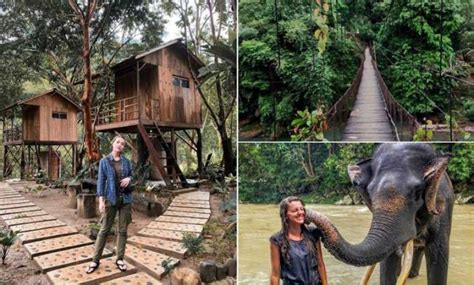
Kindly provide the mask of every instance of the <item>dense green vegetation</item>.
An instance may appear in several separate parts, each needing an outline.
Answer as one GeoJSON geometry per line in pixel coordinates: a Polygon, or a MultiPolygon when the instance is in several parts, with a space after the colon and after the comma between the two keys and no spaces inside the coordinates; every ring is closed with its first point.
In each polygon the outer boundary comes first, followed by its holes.
{"type": "Polygon", "coordinates": [[[324,113],[342,96],[356,74],[363,45],[369,44],[374,47],[378,66],[392,94],[408,111],[421,118],[428,116],[444,124],[449,108],[449,98],[453,94],[454,104],[454,118],[461,121],[472,117],[469,112],[464,112],[463,103],[472,99],[473,93],[472,82],[466,82],[472,64],[473,22],[472,18],[473,4],[468,0],[453,0],[431,1],[427,0],[341,1],[322,0],[314,1],[275,1],[241,0],[240,5],[240,45],[239,49],[240,65],[240,90],[239,113],[241,120],[258,121],[266,131],[266,136],[271,136],[276,123],[276,136],[286,136],[297,111],[321,109],[324,113]],[[319,31],[323,31],[325,36],[321,37],[319,31]]]}
{"type": "MultiPolygon", "coordinates": [[[[367,158],[370,158],[375,148],[375,144],[300,144],[296,143],[290,144],[259,144],[239,144],[239,174],[240,178],[239,191],[239,200],[244,203],[277,203],[283,198],[290,195],[301,195],[307,202],[316,203],[332,203],[346,195],[357,196],[351,185],[347,172],[347,166],[367,158]]],[[[456,144],[451,146],[443,144],[434,144],[435,149],[441,153],[451,153],[452,157],[448,166],[448,171],[456,192],[465,195],[473,195],[474,176],[472,175],[474,168],[474,144],[456,144]]]]}

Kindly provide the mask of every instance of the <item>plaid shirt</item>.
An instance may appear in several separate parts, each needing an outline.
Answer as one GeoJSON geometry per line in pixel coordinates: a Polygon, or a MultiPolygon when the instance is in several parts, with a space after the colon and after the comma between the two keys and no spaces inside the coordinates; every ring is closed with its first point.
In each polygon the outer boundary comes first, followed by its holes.
{"type": "MultiPolygon", "coordinates": [[[[116,185],[115,171],[111,164],[113,158],[111,154],[101,159],[99,164],[99,168],[97,186],[97,196],[102,196],[113,205],[116,205],[117,192],[116,185]]],[[[123,156],[119,156],[122,164],[122,173],[124,178],[128,177],[132,180],[132,166],[129,160],[123,156]]],[[[124,204],[131,203],[133,199],[132,192],[124,193],[124,204]]]]}

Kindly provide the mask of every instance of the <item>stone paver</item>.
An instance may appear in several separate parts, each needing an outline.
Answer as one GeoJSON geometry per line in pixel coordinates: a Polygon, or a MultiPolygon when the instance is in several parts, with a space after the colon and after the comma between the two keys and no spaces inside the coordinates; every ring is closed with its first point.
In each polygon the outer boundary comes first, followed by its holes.
{"type": "Polygon", "coordinates": [[[35,206],[36,205],[30,202],[23,202],[25,203],[14,204],[0,205],[0,210],[12,209],[15,208],[23,208],[31,206],[35,206]]]}
{"type": "Polygon", "coordinates": [[[20,233],[18,234],[20,241],[24,244],[41,240],[48,238],[50,238],[68,235],[77,233],[77,230],[75,228],[68,226],[60,226],[62,227],[58,227],[43,229],[32,231],[20,233]]]}
{"type": "MultiPolygon", "coordinates": [[[[43,273],[53,270],[89,261],[91,262],[94,251],[94,245],[87,245],[74,248],[60,251],[43,255],[37,256],[33,259],[38,265],[41,269],[43,273]]],[[[105,258],[112,256],[113,253],[109,250],[105,248],[102,257],[105,258]]]]}
{"type": "Polygon", "coordinates": [[[21,218],[17,219],[5,220],[5,223],[9,226],[25,224],[47,221],[56,220],[56,218],[50,215],[45,215],[41,216],[29,217],[21,218]]]}
{"type": "Polygon", "coordinates": [[[165,222],[183,224],[191,224],[204,225],[207,221],[207,219],[203,219],[186,217],[175,217],[165,216],[161,216],[154,220],[160,222],[165,222]]]}
{"type": "Polygon", "coordinates": [[[114,257],[108,257],[110,258],[101,259],[101,263],[97,270],[90,274],[85,273],[90,262],[87,262],[51,271],[46,274],[52,284],[95,284],[130,275],[136,272],[136,267],[126,262],[128,270],[122,273],[116,266],[114,257]]]}
{"type": "Polygon", "coordinates": [[[162,239],[146,237],[138,236],[133,236],[128,238],[127,242],[136,246],[155,251],[169,255],[176,258],[183,258],[185,255],[187,250],[183,246],[181,242],[171,241],[162,239]]]}
{"type": "Polygon", "coordinates": [[[161,216],[170,216],[183,217],[187,217],[204,219],[208,219],[210,216],[210,214],[198,213],[187,212],[169,211],[169,210],[162,214],[164,215],[161,216]]]}
{"type": "Polygon", "coordinates": [[[145,249],[129,244],[127,247],[125,255],[125,259],[150,275],[160,280],[164,273],[164,269],[161,265],[164,260],[171,259],[171,265],[177,265],[179,262],[179,260],[150,250],[145,249]]]}
{"type": "MultiPolygon", "coordinates": [[[[179,231],[173,231],[157,229],[149,228],[144,228],[138,232],[138,234],[143,236],[157,238],[168,239],[172,240],[181,241],[185,232],[179,231]]],[[[199,234],[197,233],[192,233],[198,236],[199,234]]]]}
{"type": "Polygon", "coordinates": [[[173,202],[183,203],[198,204],[209,204],[209,202],[204,200],[199,200],[191,198],[177,198],[173,199],[173,202]]]}
{"type": "Polygon", "coordinates": [[[40,211],[35,211],[19,213],[10,214],[0,215],[0,218],[5,219],[3,220],[17,219],[36,216],[48,215],[48,213],[43,210],[38,210],[40,211]]]}
{"type": "Polygon", "coordinates": [[[31,206],[33,207],[18,208],[12,209],[0,210],[0,215],[9,214],[19,213],[33,211],[37,211],[42,210],[40,207],[36,206],[31,206]]]}
{"type": "Polygon", "coordinates": [[[17,204],[26,203],[30,202],[24,198],[18,198],[12,199],[14,198],[10,198],[8,199],[0,199],[0,205],[17,204]]]}
{"type": "Polygon", "coordinates": [[[15,199],[22,198],[24,197],[20,194],[16,193],[3,193],[1,194],[0,195],[0,199],[2,200],[11,198],[9,199],[15,199]]]}
{"type": "Polygon", "coordinates": [[[178,231],[191,232],[195,232],[199,233],[202,232],[203,226],[199,225],[183,224],[176,224],[172,223],[160,222],[152,221],[154,222],[150,222],[150,224],[146,227],[152,228],[166,230],[178,231]]]}
{"type": "Polygon", "coordinates": [[[187,199],[194,200],[209,201],[210,197],[210,193],[209,192],[199,191],[200,192],[196,192],[179,195],[174,198],[179,199],[187,199]]]}
{"type": "Polygon", "coordinates": [[[52,220],[54,221],[36,222],[38,223],[27,224],[12,226],[10,228],[15,231],[24,232],[37,230],[42,229],[57,227],[66,225],[65,223],[58,220],[52,220]]]}
{"type": "Polygon", "coordinates": [[[49,253],[61,250],[73,248],[83,245],[93,244],[94,242],[84,235],[80,234],[75,234],[66,236],[47,239],[30,243],[24,245],[28,253],[32,257],[37,256],[37,255],[49,253]]]}
{"type": "Polygon", "coordinates": [[[208,209],[210,208],[210,204],[208,203],[197,203],[193,204],[191,203],[187,203],[175,202],[173,201],[170,205],[170,207],[179,207],[196,208],[201,208],[208,209]]]}
{"type": "Polygon", "coordinates": [[[106,282],[99,284],[106,285],[121,285],[125,284],[130,285],[161,285],[162,283],[144,272],[138,272],[138,273],[130,275],[116,279],[106,282]]]}
{"type": "Polygon", "coordinates": [[[166,210],[171,211],[179,211],[186,212],[199,213],[210,214],[211,212],[211,210],[210,209],[194,208],[182,207],[181,205],[180,207],[176,206],[171,206],[166,210]]]}

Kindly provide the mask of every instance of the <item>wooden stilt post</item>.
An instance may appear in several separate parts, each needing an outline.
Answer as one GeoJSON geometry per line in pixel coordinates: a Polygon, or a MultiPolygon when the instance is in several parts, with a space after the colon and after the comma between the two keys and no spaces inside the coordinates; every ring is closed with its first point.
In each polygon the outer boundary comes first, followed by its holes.
{"type": "Polygon", "coordinates": [[[21,152],[21,161],[20,166],[21,164],[21,170],[20,177],[22,180],[25,179],[26,166],[25,157],[25,145],[23,140],[22,139],[21,152]]]}
{"type": "Polygon", "coordinates": [[[202,140],[202,136],[201,131],[200,129],[196,129],[197,135],[197,153],[198,171],[199,177],[202,177],[203,175],[203,168],[202,151],[202,145],[203,147],[202,140]]]}
{"type": "Polygon", "coordinates": [[[8,176],[7,170],[7,166],[9,162],[8,161],[8,146],[6,145],[4,145],[4,149],[3,164],[3,176],[4,178],[8,176]]]}
{"type": "Polygon", "coordinates": [[[76,144],[72,144],[72,162],[72,176],[76,176],[77,166],[77,161],[76,163],[77,157],[77,146],[76,144]]]}
{"type": "MultiPolygon", "coordinates": [[[[176,153],[175,144],[175,130],[176,129],[172,128],[171,133],[171,152],[174,156],[176,158],[176,153]]],[[[177,173],[175,167],[172,167],[172,175],[174,183],[177,183],[177,173]]],[[[176,159],[176,164],[178,163],[176,159]]]]}

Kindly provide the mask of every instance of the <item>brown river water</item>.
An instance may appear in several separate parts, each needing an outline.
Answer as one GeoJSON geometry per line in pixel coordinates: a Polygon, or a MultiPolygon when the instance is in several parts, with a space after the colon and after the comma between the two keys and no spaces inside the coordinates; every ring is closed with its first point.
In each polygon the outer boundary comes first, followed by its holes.
{"type": "MultiPolygon", "coordinates": [[[[239,204],[239,230],[238,245],[239,249],[238,262],[239,273],[238,278],[240,284],[269,284],[270,262],[270,248],[269,237],[280,229],[280,221],[278,215],[278,205],[239,204]]],[[[474,284],[474,205],[456,205],[454,209],[452,230],[450,240],[450,249],[448,279],[448,284],[474,284]]],[[[358,243],[363,240],[370,226],[371,214],[366,206],[349,206],[317,205],[313,204],[306,207],[316,210],[328,216],[338,229],[345,239],[352,243],[358,243]]],[[[366,267],[356,267],[348,265],[336,259],[323,248],[323,253],[327,271],[329,284],[358,284],[366,271],[366,267]]],[[[418,277],[408,280],[407,285],[426,285],[427,281],[425,262],[423,257],[423,263],[418,277]]],[[[379,266],[378,264],[369,284],[379,284],[379,266]]]]}

